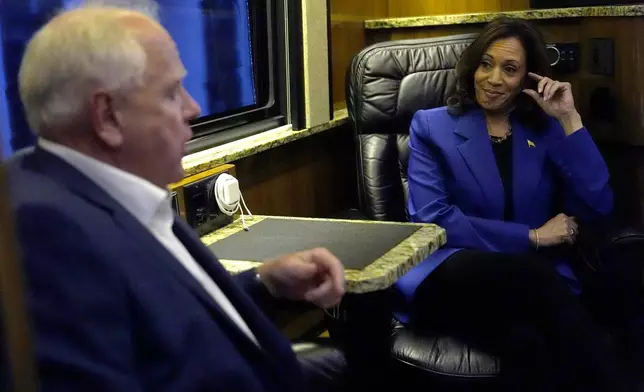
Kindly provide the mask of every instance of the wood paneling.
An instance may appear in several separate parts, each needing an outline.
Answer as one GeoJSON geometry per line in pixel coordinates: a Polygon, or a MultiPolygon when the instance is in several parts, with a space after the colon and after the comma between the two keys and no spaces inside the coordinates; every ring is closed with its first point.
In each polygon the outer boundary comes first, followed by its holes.
{"type": "Polygon", "coordinates": [[[352,59],[366,44],[363,23],[365,19],[382,18],[387,17],[388,7],[388,0],[330,0],[331,24],[331,45],[330,52],[332,64],[332,89],[334,109],[345,107],[345,75],[352,59]]]}
{"type": "Polygon", "coordinates": [[[388,17],[388,0],[354,0],[350,1],[342,0],[331,0],[330,4],[332,19],[335,15],[337,18],[348,17],[360,18],[362,19],[383,18],[388,17]]]}
{"type": "MultiPolygon", "coordinates": [[[[472,33],[478,33],[481,29],[481,25],[459,25],[457,26],[451,26],[423,28],[399,29],[384,30],[380,31],[380,36],[377,41],[396,40],[422,38],[438,37],[452,35],[472,33]]],[[[376,40],[369,40],[375,44],[376,40]]]]}
{"type": "Polygon", "coordinates": [[[347,21],[336,23],[332,21],[331,30],[331,54],[332,70],[331,81],[334,110],[346,107],[345,100],[345,84],[346,72],[352,59],[360,50],[366,46],[365,39],[365,32],[362,21],[347,21]]]}
{"type": "Polygon", "coordinates": [[[427,0],[423,1],[413,0],[389,0],[388,13],[388,17],[402,17],[445,14],[474,13],[481,12],[508,11],[521,10],[530,9],[529,0],[453,0],[449,1],[439,0],[427,0]]]}
{"type": "Polygon", "coordinates": [[[355,149],[351,129],[347,125],[248,157],[234,162],[241,189],[248,207],[254,214],[308,217],[328,217],[342,210],[357,206],[357,194],[355,164],[355,149]]]}

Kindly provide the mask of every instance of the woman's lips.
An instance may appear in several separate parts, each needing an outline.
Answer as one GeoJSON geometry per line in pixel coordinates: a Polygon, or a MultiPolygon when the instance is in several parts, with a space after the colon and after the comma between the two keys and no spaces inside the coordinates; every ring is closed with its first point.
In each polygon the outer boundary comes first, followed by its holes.
{"type": "Polygon", "coordinates": [[[499,97],[503,95],[503,93],[491,90],[485,89],[483,89],[483,90],[485,94],[488,98],[495,98],[499,97]]]}

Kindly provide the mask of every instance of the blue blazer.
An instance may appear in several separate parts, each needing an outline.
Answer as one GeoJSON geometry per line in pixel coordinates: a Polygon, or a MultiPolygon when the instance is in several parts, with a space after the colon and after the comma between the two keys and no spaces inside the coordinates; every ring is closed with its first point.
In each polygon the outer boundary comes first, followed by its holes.
{"type": "MultiPolygon", "coordinates": [[[[532,251],[528,230],[541,226],[561,211],[580,220],[593,220],[607,215],[612,211],[613,199],[607,167],[596,146],[586,129],[582,129],[567,137],[556,119],[549,118],[547,128],[539,132],[525,127],[511,117],[513,152],[513,222],[503,221],[505,197],[504,190],[488,135],[484,115],[481,109],[471,110],[460,116],[452,116],[443,108],[421,110],[415,114],[410,128],[409,191],[409,213],[412,221],[434,223],[444,228],[447,234],[447,244],[402,277],[395,286],[406,301],[411,301],[417,286],[450,255],[463,248],[494,252],[522,253],[532,251]]],[[[571,280],[576,279],[568,263],[562,260],[555,263],[558,271],[571,280]]]]}
{"type": "Polygon", "coordinates": [[[246,274],[232,278],[188,225],[177,218],[174,227],[176,235],[232,302],[259,341],[261,349],[244,335],[182,265],[130,214],[94,183],[68,164],[46,151],[37,149],[8,163],[12,201],[23,258],[39,373],[42,391],[134,392],[139,391],[306,391],[300,367],[286,339],[265,316],[253,299],[261,300],[262,290],[252,275],[246,274]]]}

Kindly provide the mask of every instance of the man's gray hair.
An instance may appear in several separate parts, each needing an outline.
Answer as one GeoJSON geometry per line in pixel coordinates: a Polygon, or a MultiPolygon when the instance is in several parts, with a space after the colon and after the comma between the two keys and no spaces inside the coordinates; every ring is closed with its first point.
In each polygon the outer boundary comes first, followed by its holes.
{"type": "Polygon", "coordinates": [[[28,43],[19,72],[19,82],[20,94],[30,127],[38,134],[72,125],[87,108],[87,103],[92,91],[98,88],[114,91],[126,91],[142,84],[146,65],[146,53],[132,31],[119,23],[127,11],[134,11],[154,20],[158,20],[158,4],[151,0],[86,0],[75,5],[73,9],[67,9],[39,30],[28,43]]]}

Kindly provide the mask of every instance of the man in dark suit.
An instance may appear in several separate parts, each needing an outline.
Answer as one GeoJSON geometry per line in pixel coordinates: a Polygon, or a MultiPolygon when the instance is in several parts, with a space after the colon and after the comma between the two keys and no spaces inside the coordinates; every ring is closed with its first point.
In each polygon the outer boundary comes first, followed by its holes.
{"type": "Polygon", "coordinates": [[[191,132],[188,122],[199,114],[199,107],[180,83],[186,74],[171,36],[152,18],[142,13],[116,8],[85,7],[60,14],[36,33],[26,49],[19,76],[21,96],[30,125],[39,137],[37,146],[7,162],[18,236],[22,250],[40,381],[43,391],[310,391],[289,343],[269,321],[254,301],[263,295],[308,301],[325,308],[337,304],[344,293],[343,265],[326,250],[317,249],[268,261],[255,271],[231,278],[190,228],[173,214],[166,185],[183,177],[181,161],[191,132]]]}

